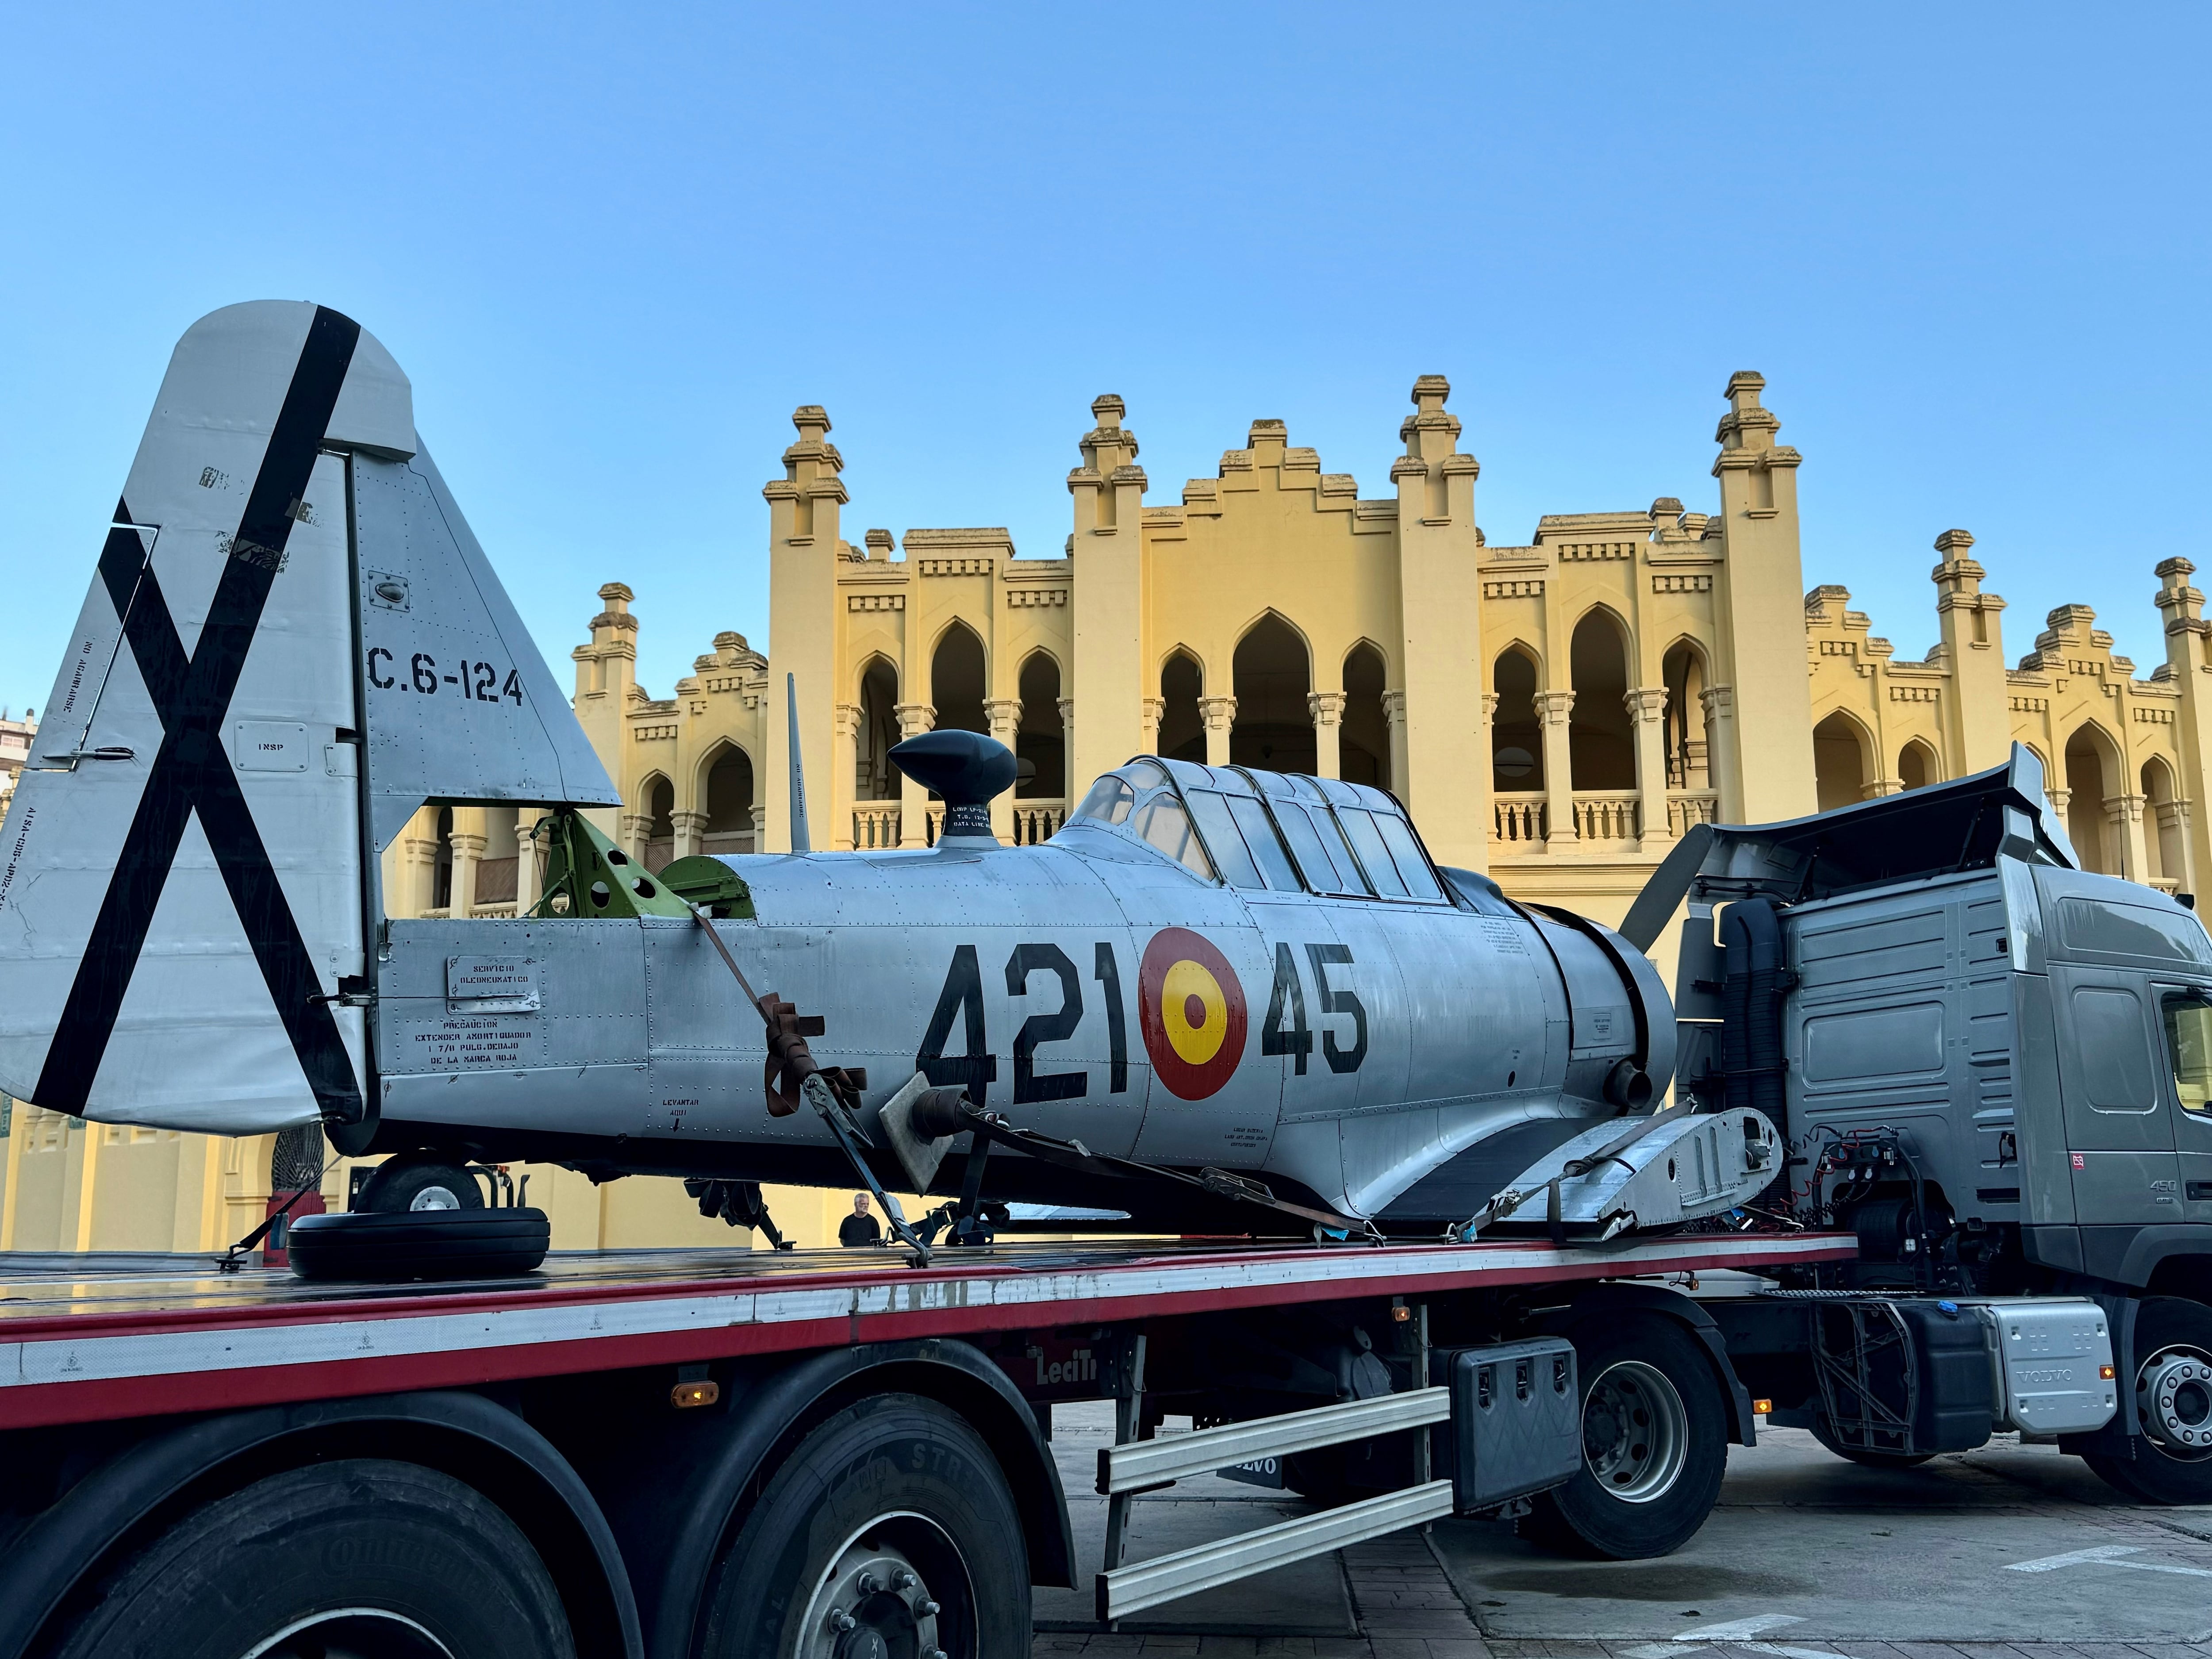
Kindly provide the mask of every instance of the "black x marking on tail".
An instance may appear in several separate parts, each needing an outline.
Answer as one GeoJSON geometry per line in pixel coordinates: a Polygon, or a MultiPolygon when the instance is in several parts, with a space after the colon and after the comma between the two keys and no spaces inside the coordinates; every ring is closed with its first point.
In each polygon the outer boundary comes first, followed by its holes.
{"type": "Polygon", "coordinates": [[[360,335],[357,323],[319,307],[284,398],[193,653],[187,657],[143,544],[122,502],[100,559],[100,570],[164,734],[40,1074],[34,1103],[50,1110],[82,1112],[187,824],[195,811],[307,1079],[326,1119],[356,1122],[364,1110],[352,1066],[328,1005],[316,1000],[321,982],[255,824],[223,741],[222,727],[360,335]]]}

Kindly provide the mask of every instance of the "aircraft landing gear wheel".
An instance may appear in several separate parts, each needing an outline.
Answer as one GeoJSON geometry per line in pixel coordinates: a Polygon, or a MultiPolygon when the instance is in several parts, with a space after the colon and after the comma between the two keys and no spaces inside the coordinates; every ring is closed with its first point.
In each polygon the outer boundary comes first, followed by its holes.
{"type": "Polygon", "coordinates": [[[393,1212],[342,1212],[302,1217],[293,1222],[286,1237],[290,1267],[295,1276],[310,1280],[350,1280],[496,1279],[531,1273],[542,1263],[550,1248],[550,1218],[537,1208],[477,1209],[393,1212]]]}
{"type": "Polygon", "coordinates": [[[362,1187],[356,1212],[447,1212],[484,1208],[480,1183],[462,1165],[428,1155],[406,1154],[392,1158],[377,1168],[362,1187]]]}
{"type": "Polygon", "coordinates": [[[2131,1462],[2092,1453],[2084,1460],[2105,1482],[2140,1502],[2163,1505],[2212,1504],[2212,1308],[2180,1297],[2153,1297],[2142,1301],[2136,1318],[2134,1349],[2143,1357],[2136,1365],[2133,1383],[2138,1414],[2145,1431],[2131,1462]]]}
{"type": "Polygon", "coordinates": [[[460,1656],[520,1654],[574,1659],[575,1646],[558,1590],[542,1559],[511,1517],[476,1490],[442,1473],[401,1462],[351,1458],[276,1474],[192,1513],[112,1570],[88,1608],[46,1650],[54,1659],[314,1659],[343,1654],[362,1659],[457,1659],[460,1656]]]}
{"type": "Polygon", "coordinates": [[[995,1460],[976,1431],[947,1407],[918,1396],[888,1395],[862,1400],[819,1425],[778,1468],[723,1555],[709,1586],[697,1653],[703,1659],[1027,1659],[1031,1638],[1029,1572],[1020,1516],[995,1460]]]}
{"type": "Polygon", "coordinates": [[[541,1264],[550,1247],[550,1222],[544,1211],[533,1208],[488,1208],[477,1179],[461,1165],[428,1153],[397,1156],[379,1167],[363,1185],[355,1210],[298,1218],[286,1235],[289,1263],[296,1277],[317,1280],[495,1279],[530,1273],[541,1264]]]}
{"type": "Polygon", "coordinates": [[[1698,1530],[1717,1497],[1726,1462],[1727,1427],[1718,1382],[1701,1347],[1676,1322],[1656,1315],[1637,1313],[1603,1326],[1584,1325],[1573,1332],[1583,1395],[1583,1467],[1571,1481],[1533,1498],[1533,1511],[1519,1523],[1523,1534],[1562,1553],[1612,1559],[1644,1559],[1669,1553],[1698,1530]]]}

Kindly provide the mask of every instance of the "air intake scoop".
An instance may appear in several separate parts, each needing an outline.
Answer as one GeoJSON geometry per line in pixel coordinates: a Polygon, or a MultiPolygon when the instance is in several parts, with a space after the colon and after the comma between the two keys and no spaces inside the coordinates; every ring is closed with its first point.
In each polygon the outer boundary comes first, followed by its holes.
{"type": "Polygon", "coordinates": [[[947,809],[940,839],[986,838],[995,841],[989,817],[989,802],[1015,783],[1018,769],[1017,758],[1005,745],[983,734],[961,730],[928,732],[903,741],[889,750],[889,759],[902,773],[941,797],[947,809]]]}

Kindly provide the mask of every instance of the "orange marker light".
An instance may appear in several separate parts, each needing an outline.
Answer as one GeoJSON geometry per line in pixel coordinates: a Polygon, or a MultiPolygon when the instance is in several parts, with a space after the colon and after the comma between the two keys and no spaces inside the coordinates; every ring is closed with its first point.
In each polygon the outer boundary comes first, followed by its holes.
{"type": "Polygon", "coordinates": [[[671,1389],[671,1403],[676,1408],[680,1409],[714,1405],[720,1399],[720,1383],[711,1380],[678,1382],[671,1389]]]}
{"type": "Polygon", "coordinates": [[[2101,1380],[2113,1380],[2116,1375],[2115,1369],[2112,1365],[2107,1364],[2100,1367],[2100,1375],[2101,1380]]]}
{"type": "Polygon", "coordinates": [[[1755,1414],[1763,1415],[1771,1413],[1773,1401],[1770,1399],[1753,1399],[1753,1407],[1755,1414]]]}

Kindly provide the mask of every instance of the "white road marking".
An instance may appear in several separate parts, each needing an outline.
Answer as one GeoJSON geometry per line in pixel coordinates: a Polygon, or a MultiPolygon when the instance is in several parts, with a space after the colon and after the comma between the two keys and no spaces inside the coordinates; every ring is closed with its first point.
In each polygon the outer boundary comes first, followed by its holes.
{"type": "Polygon", "coordinates": [[[2114,1558],[2140,1553],[2140,1547],[2119,1546],[2102,1546],[2070,1552],[2008,1565],[2005,1570],[2033,1573],[2045,1572],[2078,1564],[2108,1561],[2114,1558]]]}
{"type": "Polygon", "coordinates": [[[1668,1641],[1644,1644],[1626,1650],[1621,1659],[1681,1659],[1686,1649],[1694,1650],[1714,1644],[1725,1644],[1783,1659],[1840,1659],[1837,1653],[1751,1639],[1759,1634],[1805,1620],[1798,1615],[1765,1614],[1695,1628],[1680,1632],[1668,1641]]]}
{"type": "Polygon", "coordinates": [[[2106,1545],[2011,1565],[2006,1570],[2030,1572],[2044,1572],[2074,1565],[2095,1565],[2172,1575],[2212,1578],[2212,1569],[2157,1563],[2148,1563],[2121,1559],[2142,1553],[2139,1547],[2106,1545]]]}
{"type": "Polygon", "coordinates": [[[1695,1628],[1680,1632],[1670,1639],[1677,1644],[1741,1643],[1788,1625],[1804,1622],[1802,1616],[1772,1613],[1754,1616],[1695,1628]]]}

